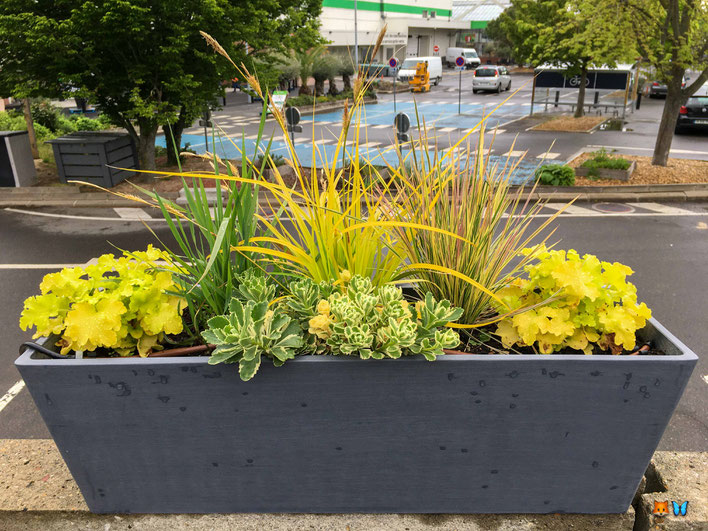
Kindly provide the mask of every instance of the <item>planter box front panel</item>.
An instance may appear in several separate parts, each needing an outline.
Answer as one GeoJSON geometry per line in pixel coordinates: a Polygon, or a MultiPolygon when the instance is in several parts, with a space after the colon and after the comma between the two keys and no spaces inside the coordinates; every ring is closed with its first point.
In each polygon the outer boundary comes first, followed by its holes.
{"type": "MultiPolygon", "coordinates": [[[[690,351],[685,355],[660,357],[448,355],[433,363],[420,359],[374,361],[329,357],[302,357],[278,369],[265,362],[252,382],[241,382],[233,366],[208,366],[205,358],[82,360],[39,360],[24,354],[16,363],[92,512],[145,513],[196,512],[271,512],[552,513],[573,512],[604,513],[625,512],[697,360],[690,351]]],[[[678,348],[664,338],[669,353],[678,348]]]]}

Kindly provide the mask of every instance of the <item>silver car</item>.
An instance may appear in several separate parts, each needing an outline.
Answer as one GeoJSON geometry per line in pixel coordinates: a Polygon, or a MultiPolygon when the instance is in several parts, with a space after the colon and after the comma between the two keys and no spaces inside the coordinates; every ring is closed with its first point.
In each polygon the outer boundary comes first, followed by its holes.
{"type": "Polygon", "coordinates": [[[511,87],[511,77],[506,67],[504,66],[485,65],[477,67],[473,74],[472,87],[475,94],[481,90],[488,91],[493,91],[498,93],[504,90],[508,91],[511,87]]]}

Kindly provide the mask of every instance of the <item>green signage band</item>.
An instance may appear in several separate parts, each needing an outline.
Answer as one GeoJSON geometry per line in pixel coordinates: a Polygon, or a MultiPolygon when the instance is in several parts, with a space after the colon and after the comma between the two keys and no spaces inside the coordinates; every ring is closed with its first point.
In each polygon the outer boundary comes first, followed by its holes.
{"type": "MultiPolygon", "coordinates": [[[[452,10],[443,9],[439,9],[432,7],[423,7],[385,2],[361,1],[357,1],[357,9],[365,11],[373,11],[398,13],[421,14],[425,11],[429,13],[434,11],[437,16],[448,17],[452,14],[452,10]]],[[[349,9],[354,9],[354,0],[323,0],[323,7],[349,9]]]]}

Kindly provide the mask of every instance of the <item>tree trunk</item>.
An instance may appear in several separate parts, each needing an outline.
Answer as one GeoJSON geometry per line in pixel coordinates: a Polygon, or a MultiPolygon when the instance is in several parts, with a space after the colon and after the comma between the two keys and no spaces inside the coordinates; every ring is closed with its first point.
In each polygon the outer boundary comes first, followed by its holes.
{"type": "Polygon", "coordinates": [[[155,157],[155,142],[158,126],[156,120],[140,119],[138,121],[140,128],[137,145],[139,161],[141,170],[156,170],[155,157]]]}
{"type": "Polygon", "coordinates": [[[324,85],[325,81],[324,79],[315,79],[314,95],[316,96],[320,96],[325,95],[324,85]]]}
{"type": "Polygon", "coordinates": [[[178,158],[182,148],[182,135],[186,125],[186,112],[184,107],[181,107],[180,114],[175,124],[163,125],[163,131],[165,135],[167,154],[167,165],[174,166],[178,165],[178,158]]]}
{"type": "Polygon", "coordinates": [[[343,91],[351,91],[352,89],[351,82],[351,78],[349,74],[343,74],[343,91]]]}
{"type": "Polygon", "coordinates": [[[583,65],[581,70],[579,91],[575,114],[574,115],[575,118],[580,118],[584,116],[584,106],[586,90],[587,76],[587,66],[583,65]]]}
{"type": "Polygon", "coordinates": [[[671,80],[667,84],[667,95],[657,136],[651,165],[666,166],[668,161],[669,153],[680,108],[685,102],[686,98],[682,95],[681,86],[683,71],[677,74],[675,73],[671,80]]]}
{"type": "Polygon", "coordinates": [[[334,96],[338,95],[339,94],[339,90],[337,89],[335,80],[331,77],[328,81],[329,85],[329,90],[328,94],[334,96]]]}
{"type": "Polygon", "coordinates": [[[28,134],[32,155],[35,160],[40,158],[39,154],[33,120],[31,112],[30,101],[29,97],[23,100],[23,109],[24,117],[26,122],[28,134]]]}
{"type": "Polygon", "coordinates": [[[308,77],[310,76],[305,76],[301,77],[301,86],[300,86],[298,91],[298,95],[308,95],[310,94],[310,90],[308,86],[308,77]]]}

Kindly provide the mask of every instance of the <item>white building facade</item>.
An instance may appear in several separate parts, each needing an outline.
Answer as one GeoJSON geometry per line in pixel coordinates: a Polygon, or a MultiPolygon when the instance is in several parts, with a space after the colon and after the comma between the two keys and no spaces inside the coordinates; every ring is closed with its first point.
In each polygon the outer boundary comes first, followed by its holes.
{"type": "MultiPolygon", "coordinates": [[[[426,56],[444,56],[447,48],[455,45],[458,31],[469,28],[469,22],[455,21],[452,17],[452,0],[424,0],[356,1],[359,52],[360,62],[377,62],[382,63],[395,56],[401,61],[407,57],[426,56]],[[376,57],[370,57],[369,53],[385,24],[387,29],[381,48],[376,57]]],[[[347,50],[353,55],[355,41],[354,26],[355,0],[323,0],[320,33],[330,42],[329,46],[332,51],[342,51],[347,50]]]]}

